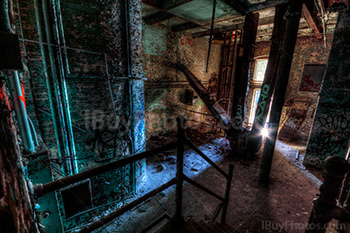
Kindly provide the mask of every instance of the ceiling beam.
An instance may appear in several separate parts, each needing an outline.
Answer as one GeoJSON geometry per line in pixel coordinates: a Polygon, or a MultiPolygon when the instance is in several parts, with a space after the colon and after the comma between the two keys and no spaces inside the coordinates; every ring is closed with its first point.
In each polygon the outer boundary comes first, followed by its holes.
{"type": "Polygon", "coordinates": [[[169,19],[174,17],[175,16],[166,12],[158,11],[160,12],[155,13],[145,17],[143,17],[143,19],[147,24],[152,25],[169,19]]]}
{"type": "Polygon", "coordinates": [[[175,32],[179,32],[195,28],[199,27],[201,25],[195,24],[197,23],[188,22],[187,23],[176,25],[172,27],[171,28],[172,31],[175,32]]]}
{"type": "Polygon", "coordinates": [[[160,8],[164,10],[169,10],[177,7],[192,1],[194,0],[142,0],[142,3],[146,4],[150,6],[152,6],[156,8],[160,8]]]}
{"type": "Polygon", "coordinates": [[[166,0],[168,1],[163,0],[162,3],[162,7],[167,10],[169,10],[185,4],[192,1],[194,0],[185,0],[178,2],[180,1],[172,0],[166,0]]]}
{"type": "Polygon", "coordinates": [[[302,7],[302,12],[305,19],[310,28],[312,29],[316,37],[316,38],[321,40],[323,38],[318,27],[306,5],[304,3],[302,7]]]}
{"type": "Polygon", "coordinates": [[[274,7],[278,5],[286,4],[290,1],[288,0],[268,0],[266,1],[261,3],[255,4],[253,4],[245,8],[246,13],[248,13],[263,10],[269,8],[274,7]]]}
{"type": "MultiPolygon", "coordinates": [[[[245,22],[238,24],[236,24],[231,26],[221,27],[223,28],[214,29],[213,34],[214,32],[214,34],[227,32],[240,30],[243,29],[244,23],[245,22]]],[[[259,26],[261,25],[265,25],[272,24],[274,21],[274,17],[272,16],[270,17],[263,18],[259,20],[259,26]]],[[[206,36],[210,35],[210,30],[206,30],[208,31],[204,31],[191,34],[194,38],[206,36]]]]}
{"type": "Polygon", "coordinates": [[[188,22],[193,23],[191,24],[195,24],[198,26],[196,27],[201,27],[206,29],[206,28],[200,25],[196,24],[197,23],[192,21],[177,15],[175,15],[160,7],[156,5],[155,6],[155,1],[153,0],[142,0],[142,4],[143,3],[154,8],[155,9],[160,10],[158,11],[163,12],[173,16],[174,17],[176,17],[188,22]]]}
{"type": "Polygon", "coordinates": [[[247,6],[245,2],[243,2],[240,0],[221,0],[228,5],[234,10],[242,15],[246,15],[247,14],[246,9],[247,6]]]}

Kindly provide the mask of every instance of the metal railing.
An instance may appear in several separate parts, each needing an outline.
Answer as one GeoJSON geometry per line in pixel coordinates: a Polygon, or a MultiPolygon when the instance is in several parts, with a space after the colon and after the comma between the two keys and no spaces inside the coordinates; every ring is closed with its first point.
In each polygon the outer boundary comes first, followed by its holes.
{"type": "MultiPolygon", "coordinates": [[[[225,225],[228,204],[229,202],[230,190],[234,166],[230,163],[228,173],[226,173],[191,142],[185,135],[185,118],[178,117],[177,120],[178,126],[177,141],[168,144],[145,152],[138,153],[126,158],[99,166],[74,175],[44,184],[39,184],[34,186],[34,191],[37,197],[40,197],[50,192],[56,191],[60,189],[94,176],[122,167],[140,160],[154,156],[154,155],[168,150],[177,147],[176,177],[175,177],[166,183],[128,204],[90,224],[79,231],[79,233],[90,232],[99,228],[115,219],[143,202],[168,188],[175,184],[176,184],[176,202],[175,217],[179,222],[183,219],[182,215],[183,183],[185,181],[189,183],[222,201],[219,206],[222,210],[221,223],[225,225]],[[224,198],[188,177],[183,173],[184,159],[184,148],[186,144],[192,149],[227,179],[226,189],[224,198]]],[[[220,209],[216,211],[218,215],[220,209]]]]}

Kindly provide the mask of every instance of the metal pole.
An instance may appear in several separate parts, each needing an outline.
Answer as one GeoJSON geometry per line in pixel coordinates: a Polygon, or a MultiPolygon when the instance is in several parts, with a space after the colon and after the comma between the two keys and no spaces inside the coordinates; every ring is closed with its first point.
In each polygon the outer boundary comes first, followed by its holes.
{"type": "Polygon", "coordinates": [[[43,69],[42,75],[45,78],[46,82],[49,100],[52,118],[57,146],[58,148],[58,154],[60,158],[62,156],[61,145],[59,134],[59,127],[57,109],[55,106],[55,100],[53,94],[53,89],[51,79],[48,74],[49,67],[47,63],[47,50],[45,49],[44,34],[42,26],[42,19],[40,15],[39,0],[34,0],[34,5],[36,17],[37,26],[39,39],[40,43],[39,42],[42,59],[43,69]]]}
{"type": "Polygon", "coordinates": [[[209,43],[207,59],[206,70],[206,72],[208,72],[210,56],[212,42],[213,30],[215,18],[216,4],[216,0],[214,0],[213,5],[213,9],[212,18],[210,34],[209,43]]]}
{"type": "MultiPolygon", "coordinates": [[[[28,121],[28,117],[26,109],[25,102],[24,93],[22,93],[22,88],[20,80],[18,71],[13,71],[12,76],[8,78],[9,88],[10,86],[11,93],[12,99],[13,97],[14,109],[19,125],[21,138],[22,138],[24,146],[24,150],[28,152],[34,152],[35,148],[33,140],[30,126],[28,121]]],[[[1,30],[10,33],[14,33],[12,29],[9,17],[8,0],[4,0],[0,5],[0,17],[1,23],[0,21],[1,30]]]]}
{"type": "Polygon", "coordinates": [[[183,185],[184,178],[183,175],[184,151],[185,126],[186,119],[183,117],[178,117],[177,120],[178,129],[177,136],[178,145],[177,154],[177,160],[176,164],[177,168],[176,173],[176,178],[178,183],[176,185],[176,204],[175,217],[176,221],[180,222],[183,220],[182,215],[182,205],[183,185]]]}
{"type": "Polygon", "coordinates": [[[68,60],[66,51],[65,46],[65,42],[63,30],[63,25],[64,24],[60,25],[61,20],[61,14],[59,14],[60,10],[59,1],[51,1],[51,16],[53,24],[53,31],[54,39],[58,46],[51,47],[57,55],[57,62],[59,86],[63,106],[62,107],[62,111],[64,115],[65,125],[66,126],[65,130],[67,133],[67,143],[69,150],[68,156],[71,164],[72,174],[75,174],[79,172],[78,163],[76,157],[76,152],[73,131],[72,122],[69,103],[68,92],[65,78],[67,74],[69,74],[68,60]]]}
{"type": "Polygon", "coordinates": [[[233,174],[234,165],[230,163],[229,168],[227,181],[225,195],[225,199],[223,203],[223,208],[221,222],[223,224],[225,224],[226,220],[227,209],[228,207],[230,194],[232,178],[233,174]]]}
{"type": "Polygon", "coordinates": [[[0,4],[0,30],[3,31],[10,33],[14,33],[11,27],[11,25],[9,15],[9,11],[8,0],[3,0],[0,4]]]}
{"type": "Polygon", "coordinates": [[[127,165],[135,162],[142,159],[148,158],[157,154],[176,147],[178,142],[174,142],[163,146],[150,150],[132,155],[132,156],[128,157],[118,160],[84,171],[80,172],[80,173],[57,180],[44,184],[38,184],[34,186],[34,190],[35,194],[39,197],[44,195],[50,192],[58,190],[62,188],[81,181],[107,172],[127,165]]]}
{"type": "MultiPolygon", "coordinates": [[[[62,88],[61,78],[59,72],[59,62],[56,58],[57,53],[55,51],[55,46],[48,45],[48,56],[50,63],[52,79],[53,87],[56,103],[57,112],[57,116],[59,120],[60,125],[59,129],[61,144],[61,149],[62,157],[65,158],[65,164],[66,174],[70,175],[74,174],[75,168],[73,164],[77,161],[72,161],[72,155],[71,146],[75,146],[68,141],[72,139],[72,135],[67,124],[66,119],[68,112],[64,108],[68,108],[68,103],[65,99],[65,91],[63,86],[62,88]]],[[[54,34],[53,27],[54,27],[51,16],[50,6],[48,0],[42,0],[43,14],[44,23],[46,31],[46,39],[49,44],[54,44],[54,34]]]]}
{"type": "Polygon", "coordinates": [[[278,130],[280,119],[282,113],[282,109],[284,104],[285,94],[287,89],[289,76],[296,42],[303,0],[293,0],[295,1],[290,1],[286,15],[287,19],[286,26],[286,32],[284,38],[282,49],[283,52],[280,59],[280,64],[278,69],[276,85],[275,92],[271,109],[269,129],[269,134],[266,140],[264,148],[263,156],[260,169],[259,177],[259,181],[263,183],[268,183],[271,169],[272,162],[278,130]]]}

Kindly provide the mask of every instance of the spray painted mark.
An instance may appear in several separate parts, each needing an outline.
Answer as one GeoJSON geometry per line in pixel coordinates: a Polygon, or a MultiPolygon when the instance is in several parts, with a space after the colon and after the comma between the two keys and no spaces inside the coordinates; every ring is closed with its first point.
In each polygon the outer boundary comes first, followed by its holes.
{"type": "Polygon", "coordinates": [[[234,126],[235,129],[239,129],[243,121],[242,115],[243,109],[242,105],[238,105],[236,115],[234,122],[235,123],[234,126]]]}
{"type": "Polygon", "coordinates": [[[261,118],[264,112],[264,111],[266,104],[266,99],[267,99],[270,88],[271,87],[267,84],[264,84],[262,87],[262,89],[259,100],[260,99],[257,110],[255,118],[260,122],[262,122],[262,120],[261,118]]]}
{"type": "Polygon", "coordinates": [[[24,86],[23,83],[21,89],[22,87],[22,96],[19,96],[19,98],[23,103],[26,110],[26,102],[24,92],[25,94],[24,90],[24,86]]]}
{"type": "Polygon", "coordinates": [[[188,45],[192,47],[193,45],[194,47],[194,40],[188,39],[183,39],[183,38],[179,41],[181,41],[180,44],[183,45],[188,45]]]}

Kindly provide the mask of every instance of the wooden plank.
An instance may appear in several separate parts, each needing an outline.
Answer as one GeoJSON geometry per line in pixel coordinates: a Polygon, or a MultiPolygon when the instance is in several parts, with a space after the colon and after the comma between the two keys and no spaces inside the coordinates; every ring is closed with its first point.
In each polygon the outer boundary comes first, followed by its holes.
{"type": "Polygon", "coordinates": [[[321,39],[323,38],[313,18],[310,12],[306,6],[307,5],[303,4],[302,9],[302,11],[303,15],[309,26],[314,32],[317,39],[321,39]]]}

